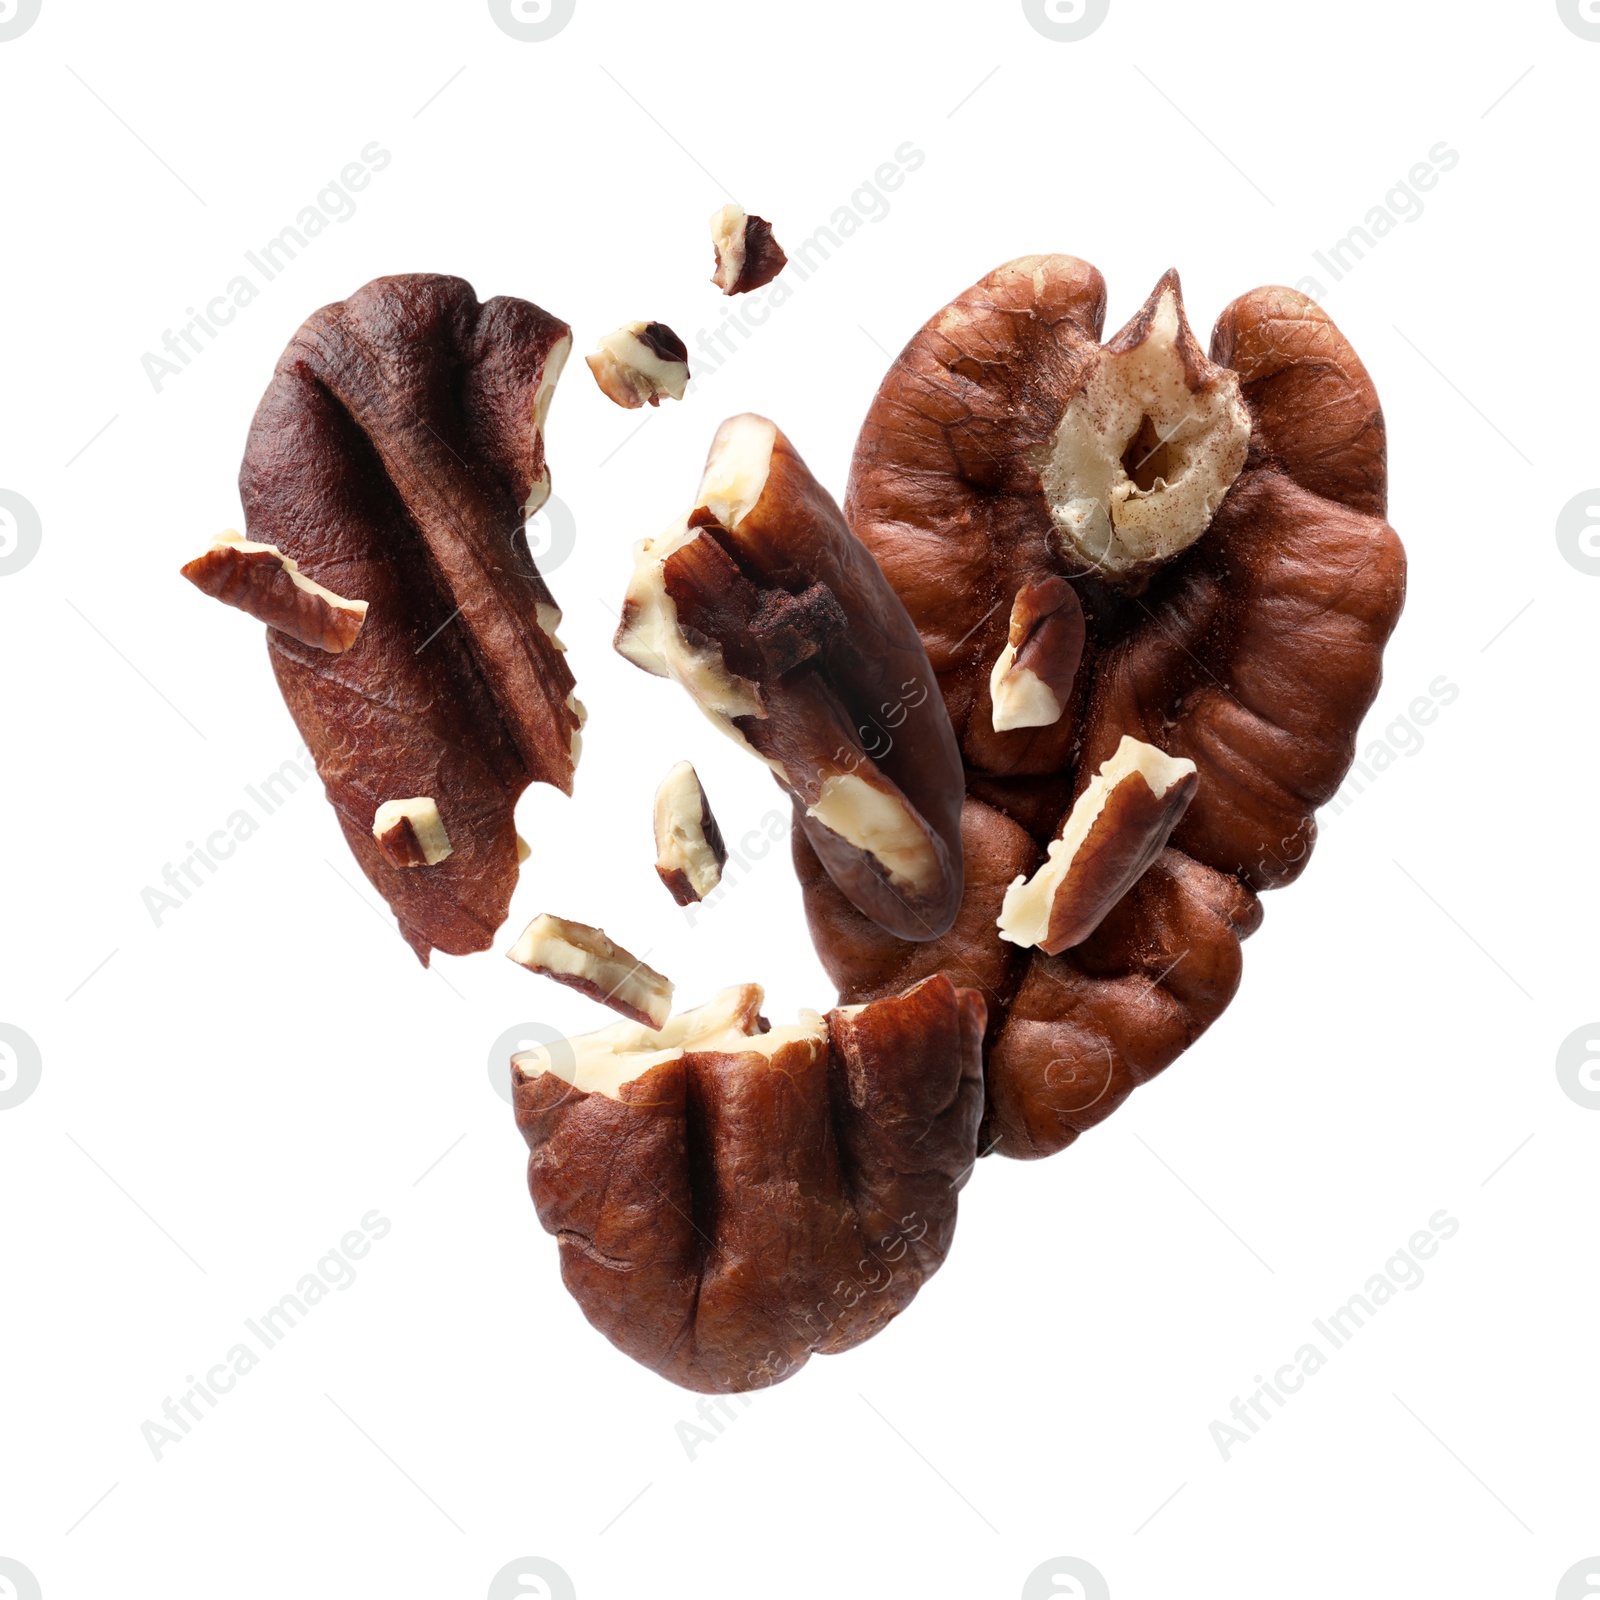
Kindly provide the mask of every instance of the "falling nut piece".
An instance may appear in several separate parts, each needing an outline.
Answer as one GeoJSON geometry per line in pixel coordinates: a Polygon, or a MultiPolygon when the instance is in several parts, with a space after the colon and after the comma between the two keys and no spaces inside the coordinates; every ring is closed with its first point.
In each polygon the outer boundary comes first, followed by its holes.
{"type": "Polygon", "coordinates": [[[1193,798],[1199,784],[1194,761],[1170,758],[1157,748],[1126,735],[1072,807],[1061,836],[1049,844],[1046,861],[1031,879],[1016,878],[1007,890],[997,923],[1001,939],[1054,956],[1086,940],[1156,859],[1193,798]]]}
{"type": "Polygon", "coordinates": [[[673,983],[609,939],[600,929],[542,913],[528,925],[507,955],[519,965],[579,991],[651,1029],[661,1029],[670,1017],[673,983]]]}
{"type": "Polygon", "coordinates": [[[673,767],[657,790],[654,803],[654,833],[657,851],[656,871],[678,905],[685,906],[702,901],[718,886],[728,853],[702,784],[692,764],[684,760],[673,767]]]}
{"type": "Polygon", "coordinates": [[[997,732],[1054,725],[1066,709],[1081,660],[1086,636],[1085,616],[1075,590],[1057,575],[1020,588],[1011,611],[1007,645],[996,661],[990,677],[993,728],[997,732]]]}
{"type": "Polygon", "coordinates": [[[690,377],[687,346],[667,325],[657,322],[632,322],[605,336],[586,361],[604,395],[623,408],[638,409],[647,403],[655,407],[663,395],[681,401],[690,377]]]}
{"type": "Polygon", "coordinates": [[[384,858],[396,868],[411,868],[436,865],[450,856],[453,848],[435,800],[429,796],[383,802],[376,811],[372,831],[384,858]]]}
{"type": "Polygon", "coordinates": [[[230,529],[215,539],[204,554],[183,566],[180,574],[208,595],[242,611],[306,645],[333,654],[341,654],[354,644],[365,622],[369,602],[345,599],[300,573],[297,562],[273,545],[252,542],[230,529]]]}
{"type": "Polygon", "coordinates": [[[787,256],[773,236],[771,224],[759,216],[748,216],[737,204],[728,204],[712,215],[711,228],[717,263],[712,280],[726,296],[748,292],[763,286],[777,277],[787,264],[787,256]]]}

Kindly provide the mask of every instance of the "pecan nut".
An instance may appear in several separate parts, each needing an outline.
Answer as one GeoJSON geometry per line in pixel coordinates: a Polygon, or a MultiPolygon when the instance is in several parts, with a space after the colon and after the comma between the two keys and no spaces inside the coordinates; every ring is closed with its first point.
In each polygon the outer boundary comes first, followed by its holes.
{"type": "Polygon", "coordinates": [[[737,204],[728,204],[711,217],[711,229],[717,265],[711,281],[727,296],[749,292],[771,282],[787,265],[787,256],[773,236],[771,224],[761,217],[748,215],[737,204]]]}
{"type": "Polygon", "coordinates": [[[218,536],[203,554],[181,568],[181,574],[203,592],[275,628],[303,644],[339,655],[355,644],[367,617],[368,601],[346,599],[301,574],[295,561],[271,545],[250,542],[231,529],[218,536]]]}
{"type": "Polygon", "coordinates": [[[717,888],[729,853],[695,768],[687,761],[674,765],[655,795],[653,819],[657,853],[656,872],[679,906],[701,902],[717,888]]]}
{"type": "Polygon", "coordinates": [[[690,379],[687,346],[667,325],[657,322],[633,322],[602,338],[598,349],[585,359],[602,392],[616,404],[628,409],[638,409],[647,403],[655,408],[663,396],[681,401],[690,379]]]}
{"type": "Polygon", "coordinates": [[[545,913],[530,922],[507,955],[524,968],[572,988],[649,1028],[658,1029],[668,1021],[674,989],[672,982],[608,938],[602,930],[545,913]]]}

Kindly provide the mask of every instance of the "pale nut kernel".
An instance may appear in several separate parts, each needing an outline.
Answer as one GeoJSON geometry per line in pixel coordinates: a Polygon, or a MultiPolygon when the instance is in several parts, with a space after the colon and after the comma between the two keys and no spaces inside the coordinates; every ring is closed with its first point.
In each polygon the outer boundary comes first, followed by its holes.
{"type": "Polygon", "coordinates": [[[367,618],[368,601],[346,599],[300,573],[296,561],[271,544],[251,542],[234,530],[227,530],[213,541],[205,552],[181,568],[181,575],[210,596],[240,610],[312,648],[340,655],[354,644],[367,618]]]}
{"type": "Polygon", "coordinates": [[[1086,633],[1084,614],[1075,590],[1057,575],[1025,585],[1018,592],[1011,611],[1007,644],[996,661],[990,676],[993,727],[996,732],[1055,725],[1066,709],[1081,661],[1086,633]]]}
{"type": "Polygon", "coordinates": [[[1055,956],[1087,939],[1160,854],[1198,789],[1195,762],[1170,757],[1154,746],[1124,735],[1118,747],[1076,801],[1059,838],[1049,843],[1047,859],[1030,880],[1018,876],[1007,889],[997,923],[1001,939],[1055,956]]]}
{"type": "Polygon", "coordinates": [[[653,818],[657,855],[656,872],[679,906],[702,902],[719,884],[728,853],[700,779],[691,763],[684,761],[673,766],[655,794],[653,818]]]}
{"type": "Polygon", "coordinates": [[[717,264],[711,281],[727,296],[748,292],[763,286],[777,277],[787,264],[787,256],[773,236],[771,224],[761,217],[748,215],[735,203],[723,207],[711,217],[711,229],[717,264]]]}
{"type": "Polygon", "coordinates": [[[658,405],[662,396],[681,401],[690,378],[687,347],[674,331],[661,322],[631,322],[602,338],[596,351],[585,359],[602,392],[619,406],[629,409],[658,405]]]}
{"type": "Polygon", "coordinates": [[[1052,438],[1034,457],[1064,557],[1111,577],[1167,561],[1199,539],[1245,464],[1252,425],[1236,373],[1208,359],[1186,321],[1177,273],[1168,271],[1134,320],[1105,346],[1096,348],[1052,438]]]}
{"type": "Polygon", "coordinates": [[[507,955],[511,960],[531,971],[575,989],[643,1025],[659,1030],[671,1014],[672,982],[614,943],[600,929],[543,913],[530,922],[507,955]]]}
{"type": "Polygon", "coordinates": [[[390,865],[399,868],[412,868],[436,865],[451,856],[453,848],[436,802],[431,796],[382,802],[375,813],[372,830],[381,852],[390,865]]]}

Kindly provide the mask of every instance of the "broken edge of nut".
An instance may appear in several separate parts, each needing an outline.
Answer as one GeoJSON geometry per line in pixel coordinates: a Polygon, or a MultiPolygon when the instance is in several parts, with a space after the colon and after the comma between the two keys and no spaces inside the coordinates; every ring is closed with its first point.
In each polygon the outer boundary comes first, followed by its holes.
{"type": "Polygon", "coordinates": [[[1082,606],[1074,589],[1058,575],[1024,585],[1016,594],[1009,620],[1008,641],[990,673],[993,731],[1000,732],[1055,725],[1066,709],[1081,661],[1086,637],[1086,626],[1082,606]]]}
{"type": "Polygon", "coordinates": [[[597,928],[544,913],[531,921],[508,953],[508,958],[527,969],[573,988],[642,1025],[659,1030],[669,1019],[674,986],[672,982],[618,945],[597,928]]]}
{"type": "Polygon", "coordinates": [[[406,869],[436,866],[452,854],[453,848],[436,801],[430,796],[384,801],[375,812],[372,831],[381,853],[391,866],[406,869]]]}
{"type": "Polygon", "coordinates": [[[1170,757],[1154,746],[1124,734],[1115,753],[1103,765],[1075,803],[1060,836],[1049,844],[1047,859],[1030,880],[1018,876],[1007,889],[997,923],[1001,939],[1054,956],[1085,941],[1156,859],[1192,800],[1199,784],[1194,761],[1170,757]]]}
{"type": "Polygon", "coordinates": [[[749,292],[765,285],[777,277],[787,264],[787,256],[773,235],[771,224],[764,218],[747,214],[736,204],[727,204],[709,219],[716,258],[716,268],[711,281],[727,296],[749,292]]]}
{"type": "Polygon", "coordinates": [[[653,820],[657,857],[655,870],[679,907],[701,902],[717,888],[728,853],[702,784],[691,762],[681,761],[670,770],[655,794],[653,820]]]}
{"type": "Polygon", "coordinates": [[[600,340],[598,348],[585,359],[601,391],[617,405],[635,410],[646,404],[656,407],[663,396],[681,401],[691,377],[687,347],[671,328],[662,323],[638,321],[626,324],[600,340]]]}
{"type": "Polygon", "coordinates": [[[231,529],[218,536],[203,554],[181,567],[181,575],[206,594],[245,613],[308,646],[336,655],[352,647],[365,624],[369,602],[347,599],[300,573],[296,560],[283,554],[275,545],[255,543],[231,529]]]}

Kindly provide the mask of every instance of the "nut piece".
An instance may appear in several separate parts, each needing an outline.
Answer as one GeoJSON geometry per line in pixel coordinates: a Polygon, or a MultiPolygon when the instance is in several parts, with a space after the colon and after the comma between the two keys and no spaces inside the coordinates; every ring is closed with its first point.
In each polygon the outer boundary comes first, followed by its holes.
{"type": "Polygon", "coordinates": [[[579,991],[653,1030],[663,1027],[670,1016],[673,984],[593,927],[542,913],[526,927],[507,956],[519,965],[579,991]]]}
{"type": "Polygon", "coordinates": [[[371,830],[385,859],[398,869],[437,865],[452,853],[452,846],[437,805],[430,796],[384,802],[378,807],[371,830]]]}
{"type": "Polygon", "coordinates": [[[990,676],[993,729],[998,733],[1015,729],[1052,726],[1061,718],[1069,701],[1083,653],[1085,638],[1085,617],[1075,590],[1063,579],[1052,574],[1041,582],[1029,583],[1018,591],[1011,611],[1007,645],[996,660],[990,676]]]}
{"type": "Polygon", "coordinates": [[[712,215],[711,228],[717,263],[712,281],[727,296],[750,291],[763,286],[778,276],[787,264],[787,256],[773,236],[771,224],[759,216],[748,216],[735,204],[728,204],[712,215]]]}
{"type": "Polygon", "coordinates": [[[657,406],[662,395],[681,401],[690,377],[687,346],[667,325],[657,322],[632,322],[603,337],[597,350],[585,359],[603,393],[622,408],[637,409],[646,403],[657,406]]]}
{"type": "Polygon", "coordinates": [[[974,1164],[982,1097],[983,1001],[941,975],[890,998],[768,1029],[756,984],[732,988],[654,1032],[627,1025],[512,1057],[516,1121],[531,1151],[527,1178],[541,1224],[559,1240],[563,1281],[590,1321],[626,1354],[675,1383],[701,1392],[728,1393],[769,1386],[794,1374],[812,1354],[842,1351],[870,1338],[902,1310],[943,1261],[954,1233],[958,1194],[974,1164]]]}
{"type": "Polygon", "coordinates": [[[277,681],[361,869],[396,914],[402,935],[425,964],[432,948],[461,955],[492,946],[519,876],[513,808],[528,784],[543,781],[570,794],[582,715],[556,628],[560,612],[530,557],[524,525],[551,493],[542,430],[570,344],[568,326],[528,302],[500,297],[480,304],[469,284],[454,277],[417,275],[382,279],[312,316],[289,342],[253,421],[239,481],[250,536],[371,602],[358,646],[337,658],[274,627],[267,640],[277,681]],[[449,820],[453,853],[427,872],[396,869],[371,832],[375,811],[388,798],[431,794],[449,820]]]}
{"type": "Polygon", "coordinates": [[[1199,787],[1194,761],[1172,759],[1153,746],[1124,735],[1114,755],[1104,763],[1074,805],[1060,837],[1049,843],[1046,862],[1029,880],[1019,876],[1008,889],[997,923],[1002,940],[1055,955],[1086,940],[1159,855],[1199,787]]]}
{"type": "Polygon", "coordinates": [[[702,785],[692,764],[684,760],[673,767],[657,790],[654,803],[654,833],[657,852],[656,871],[678,905],[683,906],[702,901],[718,886],[728,853],[702,785]]]}
{"type": "Polygon", "coordinates": [[[713,443],[694,509],[660,537],[640,543],[615,643],[619,652],[648,672],[678,680],[715,725],[762,758],[803,815],[801,822],[831,876],[869,917],[907,939],[934,939],[950,925],[960,898],[960,762],[932,671],[903,607],[842,519],[836,506],[773,423],[748,413],[723,423],[713,443]]]}
{"type": "Polygon", "coordinates": [[[1045,451],[1035,460],[1065,556],[1077,564],[1112,577],[1168,560],[1198,540],[1245,464],[1252,425],[1236,373],[1208,360],[1188,327],[1176,271],[1167,272],[1134,320],[1105,346],[1097,348],[1045,451]]]}
{"type": "Polygon", "coordinates": [[[217,537],[204,554],[183,566],[180,574],[212,597],[241,610],[306,645],[336,655],[353,646],[365,622],[369,602],[347,600],[301,574],[296,561],[269,544],[252,543],[232,529],[217,537]]]}

